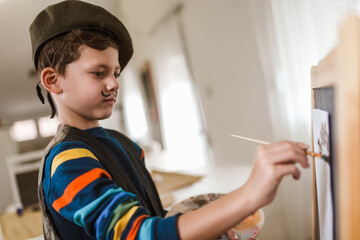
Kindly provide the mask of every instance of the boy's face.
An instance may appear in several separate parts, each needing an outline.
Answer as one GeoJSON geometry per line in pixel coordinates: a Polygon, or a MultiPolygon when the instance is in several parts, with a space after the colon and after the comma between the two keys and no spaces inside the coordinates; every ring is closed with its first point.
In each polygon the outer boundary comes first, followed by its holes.
{"type": "Polygon", "coordinates": [[[112,47],[102,50],[97,50],[84,45],[79,48],[81,55],[79,59],[67,65],[64,76],[60,77],[60,81],[62,92],[56,96],[56,101],[59,112],[59,117],[69,124],[76,126],[94,126],[98,125],[98,120],[104,119],[111,116],[113,107],[115,103],[117,91],[119,86],[117,81],[120,71],[120,66],[118,60],[118,50],[112,47]]]}

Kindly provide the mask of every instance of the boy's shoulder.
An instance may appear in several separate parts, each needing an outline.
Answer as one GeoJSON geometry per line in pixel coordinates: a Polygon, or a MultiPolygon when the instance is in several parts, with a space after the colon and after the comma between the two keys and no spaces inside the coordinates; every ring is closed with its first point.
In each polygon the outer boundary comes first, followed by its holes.
{"type": "Polygon", "coordinates": [[[63,141],[53,146],[46,155],[46,162],[51,165],[54,159],[60,158],[78,158],[81,156],[86,156],[98,160],[98,159],[94,150],[88,145],[87,144],[80,141],[63,141]]]}
{"type": "Polygon", "coordinates": [[[136,153],[136,155],[143,155],[143,149],[139,145],[124,134],[116,130],[101,128],[101,127],[88,130],[81,130],[68,125],[62,124],[58,127],[58,130],[52,142],[48,146],[46,153],[47,159],[51,158],[50,159],[63,152],[68,151],[76,152],[75,149],[86,149],[92,153],[96,156],[103,155],[104,151],[108,151],[108,147],[105,142],[101,140],[107,137],[114,137],[121,146],[121,148],[124,148],[126,152],[131,153],[136,153]]]}
{"type": "Polygon", "coordinates": [[[74,149],[87,149],[91,151],[93,151],[93,149],[87,144],[83,142],[79,141],[62,141],[55,145],[50,149],[50,154],[51,152],[58,153],[69,150],[74,149]]]}

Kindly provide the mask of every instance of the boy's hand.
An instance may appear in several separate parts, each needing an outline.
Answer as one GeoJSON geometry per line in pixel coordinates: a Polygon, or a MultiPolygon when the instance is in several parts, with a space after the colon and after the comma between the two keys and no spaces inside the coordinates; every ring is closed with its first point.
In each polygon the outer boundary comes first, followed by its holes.
{"type": "Polygon", "coordinates": [[[227,231],[227,236],[229,240],[238,240],[239,238],[237,237],[235,229],[231,229],[227,231]]]}
{"type": "Polygon", "coordinates": [[[253,169],[249,178],[244,186],[245,191],[253,201],[254,209],[257,209],[268,204],[273,201],[282,178],[287,175],[292,175],[294,179],[299,179],[301,174],[296,165],[298,163],[305,168],[310,167],[304,150],[310,147],[306,144],[302,143],[296,143],[288,141],[280,141],[282,142],[277,142],[266,145],[261,145],[256,149],[255,158],[253,169]]]}

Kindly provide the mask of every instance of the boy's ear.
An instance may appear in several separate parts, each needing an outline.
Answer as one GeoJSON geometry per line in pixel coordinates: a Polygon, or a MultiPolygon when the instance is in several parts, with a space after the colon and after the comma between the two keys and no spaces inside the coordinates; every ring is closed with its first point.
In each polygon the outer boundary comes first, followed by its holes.
{"type": "Polygon", "coordinates": [[[41,81],[44,88],[49,92],[53,93],[58,94],[62,92],[62,89],[60,85],[60,78],[59,80],[60,75],[55,69],[50,67],[45,67],[41,72],[41,81]]]}

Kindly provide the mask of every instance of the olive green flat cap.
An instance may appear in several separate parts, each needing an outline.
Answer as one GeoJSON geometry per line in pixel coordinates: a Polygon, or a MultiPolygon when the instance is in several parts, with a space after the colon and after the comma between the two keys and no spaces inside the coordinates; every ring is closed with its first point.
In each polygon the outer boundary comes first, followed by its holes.
{"type": "Polygon", "coordinates": [[[122,71],[129,61],[133,53],[133,47],[131,38],[126,28],[120,20],[103,8],[95,5],[80,1],[68,0],[47,7],[36,16],[29,29],[32,46],[33,61],[36,69],[37,69],[38,59],[38,55],[45,44],[52,39],[60,35],[75,29],[98,30],[106,32],[113,36],[119,46],[119,62],[122,71]]]}

